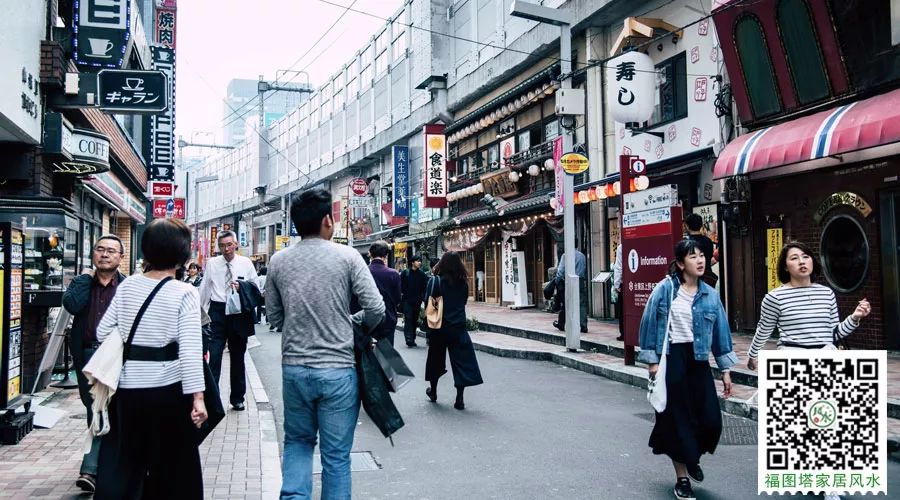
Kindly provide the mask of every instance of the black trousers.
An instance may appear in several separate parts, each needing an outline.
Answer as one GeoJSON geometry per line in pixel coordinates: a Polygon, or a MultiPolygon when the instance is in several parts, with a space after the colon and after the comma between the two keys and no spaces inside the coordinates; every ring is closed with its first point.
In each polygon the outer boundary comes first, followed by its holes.
{"type": "Polygon", "coordinates": [[[649,444],[654,454],[664,454],[676,461],[690,465],[698,464],[702,454],[715,452],[722,430],[722,418],[710,366],[707,360],[699,361],[694,359],[693,343],[670,344],[666,373],[667,404],[664,412],[656,414],[656,422],[650,437],[649,444]]]}
{"type": "Polygon", "coordinates": [[[403,307],[404,319],[404,337],[407,345],[415,344],[416,342],[418,322],[421,308],[420,304],[410,304],[406,303],[403,307]]]}
{"type": "MultiPolygon", "coordinates": [[[[579,311],[580,327],[583,331],[587,329],[587,311],[588,307],[587,286],[587,280],[583,279],[579,279],[579,311]]],[[[560,327],[564,328],[566,323],[566,309],[567,305],[565,299],[565,285],[559,287],[559,291],[557,292],[562,294],[560,301],[561,306],[558,314],[558,318],[557,322],[560,327]]]]}
{"type": "Polygon", "coordinates": [[[429,344],[426,362],[425,380],[436,383],[442,375],[446,373],[446,359],[449,352],[455,387],[466,387],[482,384],[483,380],[470,336],[463,325],[453,325],[429,332],[429,344]]]}
{"type": "Polygon", "coordinates": [[[209,311],[211,336],[209,346],[209,365],[217,384],[220,379],[224,350],[227,342],[230,359],[230,392],[229,401],[232,405],[244,402],[246,391],[245,356],[247,345],[247,338],[251,332],[245,330],[253,328],[252,322],[247,321],[246,315],[225,316],[225,303],[211,302],[209,311]]]}
{"type": "Polygon", "coordinates": [[[94,496],[95,500],[146,499],[203,499],[203,487],[197,430],[191,422],[192,396],[182,394],[181,383],[176,383],[169,386],[145,389],[118,389],[110,403],[110,432],[103,437],[99,460],[97,488],[94,496]]]}

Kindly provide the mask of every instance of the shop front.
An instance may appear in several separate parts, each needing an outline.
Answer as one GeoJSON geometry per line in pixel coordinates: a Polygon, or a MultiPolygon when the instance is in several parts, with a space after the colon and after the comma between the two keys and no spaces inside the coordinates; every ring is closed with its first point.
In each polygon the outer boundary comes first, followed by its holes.
{"type": "Polygon", "coordinates": [[[731,300],[738,328],[749,330],[754,327],[762,297],[779,284],[773,267],[783,243],[793,240],[805,242],[815,249],[822,266],[821,282],[835,291],[841,317],[851,314],[859,300],[866,298],[872,305],[872,312],[848,340],[850,347],[869,349],[900,349],[900,275],[898,269],[900,258],[900,124],[900,89],[746,134],[729,144],[715,166],[715,177],[725,179],[729,218],[743,238],[733,239],[730,245],[733,265],[737,266],[731,300]]]}

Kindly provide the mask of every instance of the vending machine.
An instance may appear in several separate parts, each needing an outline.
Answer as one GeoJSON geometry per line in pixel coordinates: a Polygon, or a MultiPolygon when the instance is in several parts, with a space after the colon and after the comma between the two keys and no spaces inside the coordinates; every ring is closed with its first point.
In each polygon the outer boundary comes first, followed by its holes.
{"type": "Polygon", "coordinates": [[[0,357],[0,409],[15,407],[22,394],[22,324],[23,262],[23,232],[20,226],[8,222],[0,223],[0,305],[0,357]]]}

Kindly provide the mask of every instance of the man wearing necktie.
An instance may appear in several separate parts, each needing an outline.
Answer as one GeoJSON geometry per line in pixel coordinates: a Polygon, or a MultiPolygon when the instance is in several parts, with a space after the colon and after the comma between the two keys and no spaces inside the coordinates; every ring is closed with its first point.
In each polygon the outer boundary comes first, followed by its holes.
{"type": "Polygon", "coordinates": [[[220,378],[223,353],[227,342],[230,356],[230,404],[234,410],[241,411],[245,409],[244,401],[246,390],[246,380],[244,359],[248,337],[254,334],[254,326],[252,321],[243,321],[244,315],[225,316],[225,304],[229,294],[238,290],[238,280],[246,280],[257,283],[257,273],[251,260],[236,253],[238,246],[235,234],[231,231],[222,231],[217,238],[217,244],[221,254],[208,260],[200,288],[201,306],[207,310],[211,321],[210,325],[211,335],[209,346],[209,362],[210,368],[217,382],[220,378]]]}

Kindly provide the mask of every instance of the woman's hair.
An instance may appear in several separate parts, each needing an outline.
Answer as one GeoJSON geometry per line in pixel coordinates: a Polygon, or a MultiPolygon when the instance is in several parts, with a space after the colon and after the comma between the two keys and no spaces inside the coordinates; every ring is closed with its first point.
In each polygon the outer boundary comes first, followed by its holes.
{"type": "Polygon", "coordinates": [[[178,219],[168,218],[164,219],[156,219],[146,226],[141,243],[141,248],[144,259],[144,271],[157,270],[164,270],[183,267],[190,257],[191,231],[185,223],[178,219]]]}
{"type": "Polygon", "coordinates": [[[197,269],[195,270],[200,271],[200,267],[198,263],[196,262],[191,262],[188,266],[188,270],[193,269],[197,269]]]}
{"type": "Polygon", "coordinates": [[[811,247],[804,243],[797,241],[789,241],[782,249],[778,259],[776,268],[779,281],[784,284],[790,282],[790,274],[787,268],[787,262],[788,252],[793,248],[797,248],[811,258],[812,262],[812,269],[810,277],[813,282],[819,277],[821,267],[811,247]]]}
{"type": "Polygon", "coordinates": [[[457,252],[450,251],[443,254],[436,266],[433,269],[433,274],[443,278],[447,278],[458,283],[463,283],[467,281],[468,275],[464,266],[462,260],[457,252]]]}
{"type": "Polygon", "coordinates": [[[674,251],[675,260],[670,264],[669,273],[676,275],[681,283],[685,282],[683,270],[677,266],[680,264],[684,264],[686,257],[698,250],[702,255],[702,250],[695,239],[681,239],[676,245],[674,251]]]}
{"type": "Polygon", "coordinates": [[[267,274],[267,266],[263,265],[264,266],[261,266],[257,275],[264,276],[267,274]]]}

